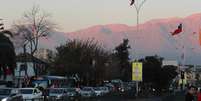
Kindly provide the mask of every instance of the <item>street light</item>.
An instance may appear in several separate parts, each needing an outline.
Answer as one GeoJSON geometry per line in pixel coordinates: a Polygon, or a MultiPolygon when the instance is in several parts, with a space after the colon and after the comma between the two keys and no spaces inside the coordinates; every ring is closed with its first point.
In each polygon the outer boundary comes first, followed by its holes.
{"type": "MultiPolygon", "coordinates": [[[[137,33],[139,36],[139,26],[140,14],[141,8],[142,8],[144,4],[147,0],[131,0],[130,6],[134,6],[137,14],[136,17],[137,15],[136,19],[137,17],[136,21],[137,19],[137,33]]],[[[137,52],[135,52],[136,54],[136,61],[138,57],[137,55],[137,52]]]]}
{"type": "Polygon", "coordinates": [[[144,1],[138,0],[131,0],[130,6],[133,6],[134,5],[137,15],[137,34],[139,31],[139,15],[142,7],[147,0],[142,0],[144,1]],[[141,1],[141,2],[140,3],[140,1],[141,1]]]}
{"type": "MultiPolygon", "coordinates": [[[[139,0],[131,0],[130,6],[133,6],[134,5],[137,15],[137,34],[139,34],[139,17],[140,19],[139,15],[142,7],[146,1],[147,0],[141,0],[143,1],[139,0]]],[[[139,88],[138,85],[138,81],[136,81],[136,96],[138,96],[138,92],[139,88]]],[[[136,60],[137,62],[138,60],[137,57],[138,58],[136,54],[136,60]]]]}

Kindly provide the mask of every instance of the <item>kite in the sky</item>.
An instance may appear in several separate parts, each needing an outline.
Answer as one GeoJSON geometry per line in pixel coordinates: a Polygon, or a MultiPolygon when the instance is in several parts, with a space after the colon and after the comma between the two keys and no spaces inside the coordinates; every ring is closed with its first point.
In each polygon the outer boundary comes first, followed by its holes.
{"type": "Polygon", "coordinates": [[[130,6],[132,6],[135,2],[135,0],[131,0],[130,6]]]}

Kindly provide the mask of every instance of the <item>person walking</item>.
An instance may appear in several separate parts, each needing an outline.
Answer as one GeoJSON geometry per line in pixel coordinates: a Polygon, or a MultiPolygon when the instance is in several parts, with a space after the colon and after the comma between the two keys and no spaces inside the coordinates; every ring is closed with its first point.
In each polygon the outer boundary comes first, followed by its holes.
{"type": "Polygon", "coordinates": [[[188,90],[185,96],[185,101],[195,101],[194,95],[195,93],[195,87],[194,86],[190,86],[188,89],[188,90]]]}

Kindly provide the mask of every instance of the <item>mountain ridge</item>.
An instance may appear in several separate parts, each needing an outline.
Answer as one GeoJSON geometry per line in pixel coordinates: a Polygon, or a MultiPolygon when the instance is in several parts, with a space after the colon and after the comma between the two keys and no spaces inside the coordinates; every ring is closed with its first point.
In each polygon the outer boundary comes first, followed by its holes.
{"type": "Polygon", "coordinates": [[[182,44],[184,44],[186,49],[186,64],[201,64],[199,60],[201,57],[201,47],[198,42],[199,30],[201,27],[201,13],[197,13],[182,18],[178,17],[164,18],[150,20],[144,23],[140,24],[139,25],[139,32],[137,32],[137,30],[136,26],[131,26],[124,24],[115,24],[97,25],[82,29],[72,32],[54,32],[50,38],[51,42],[45,42],[48,40],[41,39],[40,42],[40,47],[44,47],[44,46],[48,48],[49,44],[54,44],[54,47],[53,46],[49,47],[52,49],[61,44],[64,44],[66,40],[73,39],[89,39],[91,38],[96,40],[105,47],[109,50],[115,49],[113,48],[118,45],[122,42],[123,37],[124,38],[128,38],[130,42],[129,42],[132,48],[130,51],[132,59],[137,58],[142,58],[145,56],[155,55],[156,54],[160,56],[165,57],[165,59],[172,60],[177,60],[181,61],[180,57],[181,59],[182,44]],[[176,36],[171,36],[171,32],[172,32],[177,28],[180,23],[184,24],[183,25],[184,31],[178,35],[176,36]],[[185,41],[181,40],[184,35],[185,37],[185,41]],[[59,33],[58,35],[56,34],[59,33]]]}

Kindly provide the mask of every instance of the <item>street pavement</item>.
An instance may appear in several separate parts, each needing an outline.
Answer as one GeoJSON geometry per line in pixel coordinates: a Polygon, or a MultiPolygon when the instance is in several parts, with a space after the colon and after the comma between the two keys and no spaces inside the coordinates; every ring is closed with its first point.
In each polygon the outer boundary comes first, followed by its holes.
{"type": "Polygon", "coordinates": [[[177,92],[174,94],[168,94],[161,96],[157,96],[153,97],[155,96],[143,98],[132,98],[121,96],[109,96],[96,98],[86,99],[81,100],[84,101],[184,101],[184,96],[186,95],[182,92],[177,92]]]}
{"type": "Polygon", "coordinates": [[[163,98],[162,101],[185,101],[185,92],[183,91],[184,92],[179,91],[181,92],[176,92],[175,94],[171,94],[163,98]]]}
{"type": "Polygon", "coordinates": [[[184,92],[178,91],[174,93],[164,94],[163,96],[157,97],[144,98],[140,99],[134,99],[131,101],[185,101],[185,92],[183,91],[184,92]]]}

